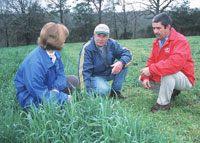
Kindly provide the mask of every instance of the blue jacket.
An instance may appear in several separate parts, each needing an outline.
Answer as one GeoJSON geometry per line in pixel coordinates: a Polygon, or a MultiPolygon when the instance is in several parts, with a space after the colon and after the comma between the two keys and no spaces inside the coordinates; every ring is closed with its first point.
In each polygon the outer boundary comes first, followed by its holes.
{"type": "Polygon", "coordinates": [[[84,89],[86,84],[87,91],[88,91],[92,88],[91,81],[91,77],[94,76],[107,76],[111,74],[112,68],[109,66],[113,64],[116,59],[122,61],[124,69],[125,68],[131,63],[133,59],[131,53],[128,49],[122,47],[115,41],[109,38],[106,45],[107,61],[104,60],[104,58],[101,51],[97,48],[94,39],[94,37],[92,37],[89,41],[84,44],[80,52],[79,57],[79,67],[78,65],[79,80],[81,85],[81,89],[84,89]],[[108,64],[107,66],[106,61],[108,64]]]}
{"type": "Polygon", "coordinates": [[[57,51],[55,51],[56,59],[55,63],[52,62],[45,50],[39,47],[35,48],[31,53],[29,53],[20,66],[16,74],[15,80],[14,80],[17,91],[16,97],[18,101],[22,107],[24,109],[28,107],[32,104],[33,104],[37,107],[43,100],[47,101],[51,100],[53,102],[58,102],[62,104],[68,100],[68,95],[62,92],[66,87],[66,78],[64,74],[64,67],[60,57],[60,53],[57,51]],[[50,90],[52,89],[56,89],[61,92],[60,93],[52,91],[50,90]]]}

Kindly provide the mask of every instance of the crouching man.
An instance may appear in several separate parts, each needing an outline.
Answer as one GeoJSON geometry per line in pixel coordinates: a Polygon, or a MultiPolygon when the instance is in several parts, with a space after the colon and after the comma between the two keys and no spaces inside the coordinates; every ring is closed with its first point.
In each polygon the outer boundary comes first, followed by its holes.
{"type": "Polygon", "coordinates": [[[83,90],[85,86],[86,88],[88,93],[91,93],[103,95],[110,93],[111,98],[112,97],[116,97],[116,96],[123,99],[127,97],[121,94],[122,86],[128,70],[128,66],[132,61],[132,56],[129,50],[120,46],[117,42],[109,38],[110,30],[108,26],[104,24],[100,24],[98,25],[97,25],[94,31],[94,35],[89,41],[84,44],[80,52],[79,59],[79,79],[81,87],[83,90]],[[112,84],[112,88],[110,88],[107,82],[113,80],[112,84]]]}
{"type": "Polygon", "coordinates": [[[189,89],[193,87],[195,82],[194,67],[194,63],[192,59],[192,55],[191,51],[190,46],[186,38],[181,34],[175,31],[175,30],[171,25],[171,21],[169,16],[165,12],[157,15],[153,18],[152,23],[153,31],[157,39],[153,42],[153,46],[151,54],[147,61],[147,66],[141,70],[141,75],[139,79],[141,81],[144,88],[151,89],[157,92],[158,94],[157,104],[151,108],[151,112],[162,110],[166,110],[170,109],[170,100],[176,96],[180,93],[180,91],[189,89]]]}

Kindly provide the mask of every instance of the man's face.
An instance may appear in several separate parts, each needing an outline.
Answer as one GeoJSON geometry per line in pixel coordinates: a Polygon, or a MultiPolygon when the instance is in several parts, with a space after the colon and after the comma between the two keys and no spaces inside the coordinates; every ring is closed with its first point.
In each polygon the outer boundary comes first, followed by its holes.
{"type": "Polygon", "coordinates": [[[94,34],[94,36],[95,42],[97,46],[102,47],[105,45],[106,45],[107,41],[109,38],[110,37],[106,35],[102,33],[103,34],[94,34]]]}
{"type": "Polygon", "coordinates": [[[162,23],[160,22],[156,23],[152,23],[152,25],[153,31],[156,37],[160,40],[164,40],[167,35],[169,34],[170,30],[170,25],[168,25],[165,29],[164,25],[160,24],[162,23]]]}

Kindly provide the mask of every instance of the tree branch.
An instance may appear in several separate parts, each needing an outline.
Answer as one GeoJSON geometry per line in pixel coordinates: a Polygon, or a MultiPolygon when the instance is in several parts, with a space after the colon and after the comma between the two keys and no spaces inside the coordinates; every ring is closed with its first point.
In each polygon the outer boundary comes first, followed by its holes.
{"type": "Polygon", "coordinates": [[[163,10],[166,9],[172,1],[173,0],[171,0],[161,9],[161,11],[165,11],[163,10]]]}
{"type": "Polygon", "coordinates": [[[99,11],[99,7],[96,5],[95,0],[92,0],[93,3],[97,11],[98,13],[99,11]]]}

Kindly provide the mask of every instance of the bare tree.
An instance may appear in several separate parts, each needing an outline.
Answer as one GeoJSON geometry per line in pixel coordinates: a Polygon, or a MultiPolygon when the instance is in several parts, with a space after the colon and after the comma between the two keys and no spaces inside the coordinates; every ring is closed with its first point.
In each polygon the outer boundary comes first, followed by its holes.
{"type": "Polygon", "coordinates": [[[138,18],[142,16],[144,14],[140,11],[136,11],[135,8],[135,3],[131,3],[132,10],[131,13],[132,21],[133,25],[132,23],[133,27],[133,35],[132,35],[134,39],[137,37],[136,33],[137,35],[137,30],[136,32],[138,25],[137,27],[138,22],[138,18]]]}
{"type": "Polygon", "coordinates": [[[91,5],[85,2],[80,2],[82,3],[78,3],[74,9],[73,18],[73,22],[75,26],[76,27],[71,28],[71,34],[69,38],[74,39],[74,41],[77,40],[80,42],[81,41],[86,41],[93,35],[93,31],[95,26],[95,21],[94,12],[92,8],[91,9],[91,5]]]}
{"type": "Polygon", "coordinates": [[[32,5],[33,2],[36,2],[33,0],[7,0],[8,3],[11,9],[12,9],[19,14],[25,14],[26,13],[29,6],[32,5]]]}
{"type": "Polygon", "coordinates": [[[123,21],[124,31],[123,35],[125,36],[123,36],[126,40],[127,38],[127,20],[126,7],[126,1],[124,0],[122,0],[122,4],[123,16],[123,21]]]}
{"type": "Polygon", "coordinates": [[[178,1],[176,0],[144,0],[142,1],[143,2],[139,1],[136,3],[140,3],[142,6],[145,11],[146,9],[147,14],[146,12],[146,15],[152,15],[154,16],[164,11],[168,8],[169,8],[178,1]]]}
{"type": "Polygon", "coordinates": [[[114,0],[112,0],[113,2],[113,10],[114,22],[114,26],[115,38],[118,39],[118,35],[117,24],[116,13],[114,0]]]}
{"type": "Polygon", "coordinates": [[[102,9],[103,1],[105,0],[85,0],[90,3],[91,2],[92,2],[96,9],[98,13],[98,19],[99,19],[98,23],[101,23],[102,21],[101,16],[102,18],[102,9]]]}
{"type": "Polygon", "coordinates": [[[126,0],[120,0],[118,1],[119,3],[122,7],[122,11],[123,15],[121,20],[123,27],[123,32],[121,36],[121,38],[125,39],[129,38],[128,37],[127,33],[128,35],[127,31],[128,25],[128,21],[127,17],[128,13],[127,14],[126,7],[127,5],[126,0]]]}
{"type": "Polygon", "coordinates": [[[35,43],[38,35],[41,28],[45,22],[45,19],[43,10],[37,2],[39,0],[7,0],[9,8],[10,8],[12,12],[12,16],[11,27],[13,32],[16,33],[11,37],[15,37],[16,42],[15,45],[22,45],[26,44],[27,45],[35,43]]]}
{"type": "Polygon", "coordinates": [[[119,5],[119,2],[116,2],[116,0],[107,0],[106,8],[108,11],[109,9],[112,14],[113,15],[109,15],[112,17],[112,22],[114,26],[114,38],[117,39],[119,38],[118,34],[117,21],[117,16],[118,18],[116,10],[116,6],[119,5]]]}
{"type": "Polygon", "coordinates": [[[4,46],[9,47],[10,45],[9,38],[10,40],[10,33],[9,35],[11,20],[12,20],[10,10],[9,12],[9,7],[6,1],[0,0],[0,30],[2,37],[0,37],[1,39],[1,45],[6,45],[4,46]]]}
{"type": "MultiPolygon", "coordinates": [[[[12,28],[16,33],[17,42],[19,42],[25,39],[27,45],[30,44],[30,31],[31,29],[29,27],[31,23],[31,20],[28,15],[28,9],[32,4],[32,0],[7,0],[8,4],[13,12],[15,19],[13,19],[12,24],[12,28]]],[[[20,44],[21,46],[21,43],[20,44]]]]}
{"type": "Polygon", "coordinates": [[[63,23],[64,19],[63,21],[64,17],[65,16],[63,16],[65,11],[68,10],[67,1],[68,0],[47,0],[48,4],[49,3],[48,7],[52,9],[57,11],[59,13],[60,19],[60,23],[63,23]]]}
{"type": "Polygon", "coordinates": [[[138,16],[136,12],[135,11],[131,12],[133,13],[133,36],[134,40],[136,38],[136,34],[137,20],[138,16]]]}

